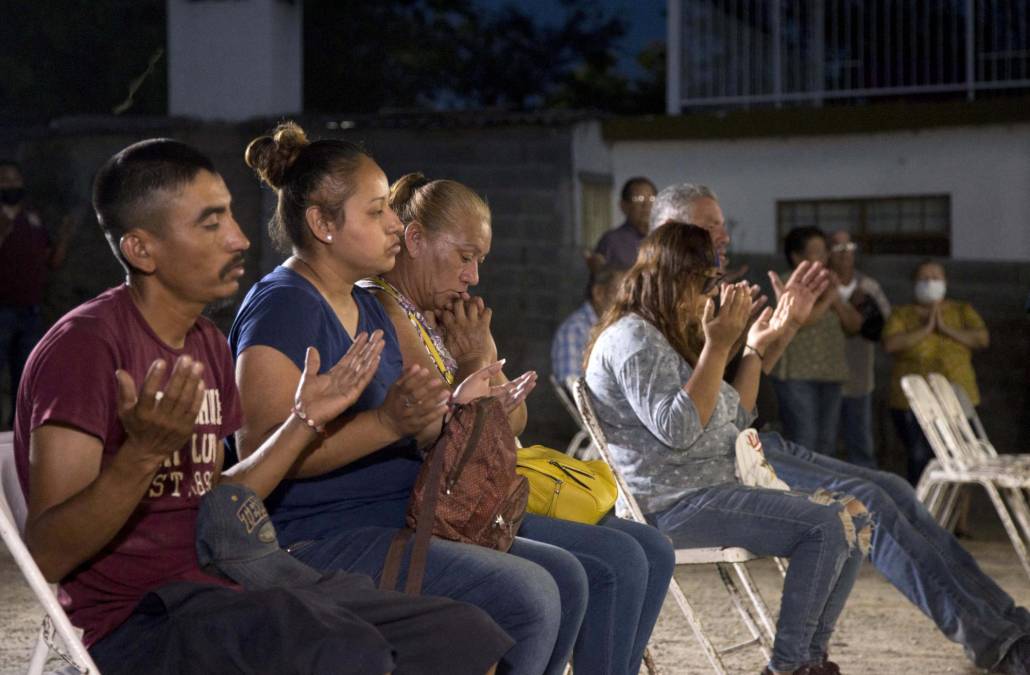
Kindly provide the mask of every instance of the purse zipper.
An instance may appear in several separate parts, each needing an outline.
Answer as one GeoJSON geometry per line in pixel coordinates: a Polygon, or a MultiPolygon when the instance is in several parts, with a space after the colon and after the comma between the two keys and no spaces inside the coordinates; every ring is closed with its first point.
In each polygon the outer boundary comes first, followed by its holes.
{"type": "Polygon", "coordinates": [[[557,500],[564,484],[563,480],[526,464],[517,464],[516,467],[539,474],[555,482],[555,484],[551,499],[548,504],[547,512],[547,516],[552,517],[557,504],[557,500]]]}
{"type": "Polygon", "coordinates": [[[572,472],[580,473],[582,475],[591,479],[596,478],[589,473],[572,467],[568,467],[553,459],[548,461],[548,463],[556,467],[572,480],[574,481],[584,488],[589,490],[591,488],[581,480],[575,476],[572,472]]]}

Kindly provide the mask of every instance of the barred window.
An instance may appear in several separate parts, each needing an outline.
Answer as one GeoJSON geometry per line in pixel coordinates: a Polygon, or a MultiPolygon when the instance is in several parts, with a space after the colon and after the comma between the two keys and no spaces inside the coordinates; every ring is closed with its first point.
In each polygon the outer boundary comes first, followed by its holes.
{"type": "Polygon", "coordinates": [[[781,200],[777,202],[777,229],[780,242],[793,227],[818,226],[828,234],[840,229],[848,230],[863,252],[877,254],[949,256],[951,239],[951,212],[950,195],[920,195],[912,196],[803,200],[781,200]]]}

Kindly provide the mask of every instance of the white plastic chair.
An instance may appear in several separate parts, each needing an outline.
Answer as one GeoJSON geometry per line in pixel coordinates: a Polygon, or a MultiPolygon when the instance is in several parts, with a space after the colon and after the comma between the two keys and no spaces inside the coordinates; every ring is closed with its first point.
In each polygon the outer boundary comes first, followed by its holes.
{"type": "Polygon", "coordinates": [[[24,544],[21,536],[24,526],[27,510],[17,477],[14,459],[13,433],[3,431],[0,435],[0,535],[22,573],[24,578],[45,611],[43,622],[26,673],[30,675],[40,675],[51,651],[69,664],[59,672],[63,674],[70,672],[99,674],[99,670],[84,647],[77,630],[72,625],[56,597],[52,588],[46,581],[24,544]],[[58,636],[64,647],[57,641],[58,636]]]}
{"type": "Polygon", "coordinates": [[[981,485],[987,493],[1007,533],[1026,574],[1030,577],[1030,515],[1025,492],[1030,486],[1030,466],[1019,456],[1009,458],[992,454],[990,449],[976,438],[949,382],[940,374],[931,374],[934,388],[921,375],[908,375],[902,378],[901,385],[912,410],[937,459],[924,470],[917,487],[917,495],[941,522],[948,522],[954,505],[954,488],[966,485],[981,485]]]}
{"type": "MultiPolygon", "coordinates": [[[[759,558],[743,548],[685,548],[676,550],[676,565],[715,564],[732,603],[753,639],[720,649],[716,648],[706,632],[702,622],[676,579],[672,578],[669,590],[692,630],[714,671],[722,675],[727,672],[721,657],[726,654],[752,646],[757,646],[768,660],[775,635],[775,625],[767,606],[744,563],[759,558]],[[747,595],[751,606],[750,610],[726,567],[732,568],[747,595]],[[752,615],[752,610],[758,615],[758,623],[752,615]]],[[[617,508],[618,515],[642,523],[647,523],[642,512],[610,454],[606,439],[594,413],[585,381],[581,377],[574,382],[573,396],[582,419],[596,449],[611,468],[619,486],[620,498],[617,508]]]]}
{"type": "MultiPolygon", "coordinates": [[[[578,430],[575,434],[565,450],[566,454],[582,459],[594,459],[590,457],[591,451],[591,441],[588,433],[584,426],[579,413],[569,395],[568,389],[551,373],[549,380],[554,391],[562,405],[577,424],[578,430]]],[[[574,376],[569,380],[574,381],[574,376]]]]}

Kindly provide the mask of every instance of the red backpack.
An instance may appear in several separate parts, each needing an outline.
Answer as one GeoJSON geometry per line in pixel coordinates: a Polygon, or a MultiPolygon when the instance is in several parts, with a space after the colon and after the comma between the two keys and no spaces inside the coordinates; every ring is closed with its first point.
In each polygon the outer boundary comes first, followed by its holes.
{"type": "Polygon", "coordinates": [[[406,521],[408,527],[398,533],[391,545],[379,587],[390,591],[396,586],[407,542],[415,534],[405,591],[416,596],[421,588],[430,536],[506,551],[510,548],[525,514],[529,491],[526,479],[516,473],[516,448],[507,417],[500,403],[494,398],[484,397],[457,408],[429,453],[418,476],[409,504],[406,521]]]}

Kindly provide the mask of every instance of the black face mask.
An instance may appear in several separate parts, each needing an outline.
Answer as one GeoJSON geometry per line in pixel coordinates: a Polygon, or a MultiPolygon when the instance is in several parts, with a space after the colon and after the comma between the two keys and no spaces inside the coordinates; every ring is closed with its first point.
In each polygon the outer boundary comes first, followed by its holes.
{"type": "Polygon", "coordinates": [[[24,199],[26,191],[24,188],[5,188],[0,190],[0,203],[9,206],[13,206],[19,204],[24,199]]]}

